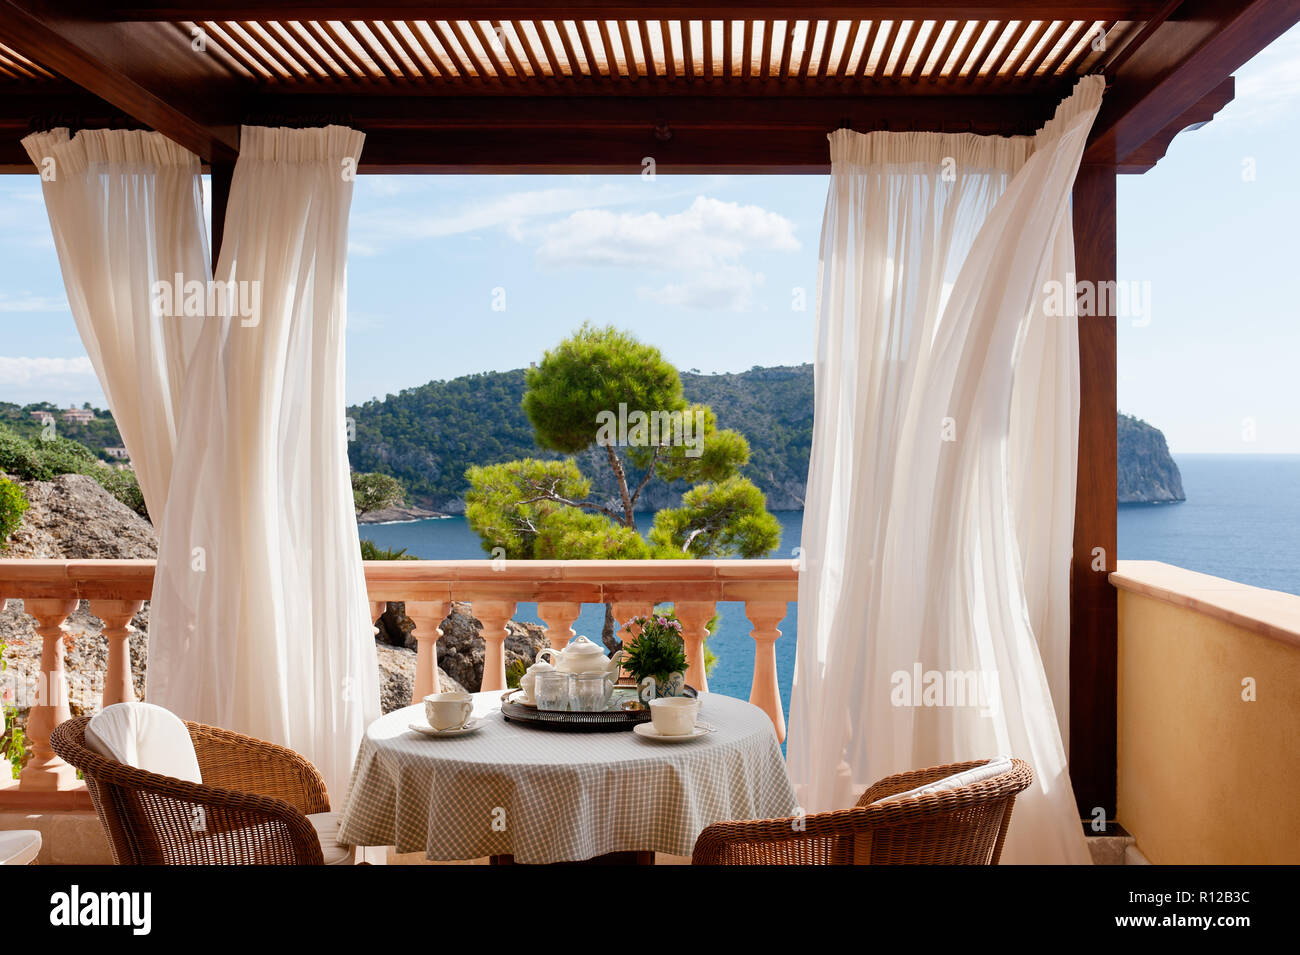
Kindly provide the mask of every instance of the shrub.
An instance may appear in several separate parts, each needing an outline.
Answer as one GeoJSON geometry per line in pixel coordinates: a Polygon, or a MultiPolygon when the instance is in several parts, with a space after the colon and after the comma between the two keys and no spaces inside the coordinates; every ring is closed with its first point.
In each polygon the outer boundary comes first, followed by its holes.
{"type": "Polygon", "coordinates": [[[32,443],[24,439],[7,427],[0,425],[0,469],[21,479],[28,480],[49,480],[54,476],[32,443]]]}
{"type": "Polygon", "coordinates": [[[360,545],[362,560],[417,560],[416,556],[407,554],[405,548],[389,549],[381,549],[372,541],[365,539],[360,539],[360,545]]]}
{"type": "Polygon", "coordinates": [[[23,514],[28,509],[28,502],[22,488],[7,479],[0,477],[0,550],[3,549],[12,533],[20,526],[23,514]]]}

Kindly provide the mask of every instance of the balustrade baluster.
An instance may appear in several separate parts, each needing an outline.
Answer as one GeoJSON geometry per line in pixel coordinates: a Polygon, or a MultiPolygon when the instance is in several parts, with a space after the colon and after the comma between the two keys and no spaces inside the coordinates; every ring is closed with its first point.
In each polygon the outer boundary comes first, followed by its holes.
{"type": "Polygon", "coordinates": [[[755,656],[750,701],[764,710],[773,721],[778,740],[784,741],[786,728],[778,687],[774,644],[781,635],[779,625],[787,613],[787,602],[751,600],[745,602],[745,614],[753,625],[751,635],[755,641],[755,656]]]}
{"type": "Polygon", "coordinates": [[[621,629],[635,617],[641,616],[648,617],[653,613],[654,604],[640,601],[617,601],[612,604],[614,615],[619,627],[618,635],[626,647],[630,647],[635,641],[641,630],[640,626],[634,626],[629,630],[621,629]]]}
{"type": "Polygon", "coordinates": [[[64,667],[65,633],[62,624],[77,607],[76,599],[34,599],[25,601],[25,611],[37,620],[36,630],[42,639],[41,671],[34,702],[29,711],[27,734],[33,752],[20,776],[20,790],[48,791],[72,788],[76,783],[75,770],[54,753],[49,744],[50,734],[54,727],[70,718],[67,683],[64,667]]]}
{"type": "Polygon", "coordinates": [[[108,643],[107,668],[102,697],[102,706],[136,700],[130,660],[129,637],[129,625],[135,614],[143,607],[143,601],[119,600],[90,600],[89,610],[103,622],[102,632],[108,643]]]}
{"type": "Polygon", "coordinates": [[[473,614],[482,623],[482,636],[485,642],[485,656],[481,690],[504,690],[506,686],[504,643],[508,633],[506,625],[513,615],[516,605],[514,601],[490,600],[479,600],[472,603],[473,614]]]}
{"type": "Polygon", "coordinates": [[[539,602],[538,607],[538,614],[547,626],[547,638],[552,648],[558,651],[562,650],[576,635],[573,625],[581,612],[582,604],[574,602],[539,602]]]}
{"type": "Polygon", "coordinates": [[[708,690],[704,654],[704,642],[708,636],[707,625],[716,612],[715,602],[693,601],[678,601],[673,605],[677,618],[682,625],[682,633],[688,664],[686,683],[700,691],[708,690]]]}
{"type": "Polygon", "coordinates": [[[437,661],[436,644],[442,632],[439,626],[451,610],[450,601],[409,601],[405,604],[407,616],[417,625],[414,634],[417,641],[417,662],[411,703],[420,703],[424,697],[442,691],[437,672],[437,661]]]}

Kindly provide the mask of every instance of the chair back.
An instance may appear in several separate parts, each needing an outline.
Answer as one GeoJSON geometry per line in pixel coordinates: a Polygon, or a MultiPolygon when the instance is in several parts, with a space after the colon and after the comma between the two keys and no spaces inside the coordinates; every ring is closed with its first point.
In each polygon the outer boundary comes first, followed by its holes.
{"type": "Polygon", "coordinates": [[[853,808],[784,819],[723,822],[708,826],[697,840],[692,863],[719,865],[821,864],[923,864],[996,865],[1000,859],[1016,796],[1033,782],[1032,770],[1023,760],[1013,759],[1009,770],[978,782],[876,804],[881,800],[986,764],[985,760],[940,766],[888,777],[869,788],[853,808]]]}
{"type": "MultiPolygon", "coordinates": [[[[322,857],[319,841],[309,821],[296,807],[280,799],[210,786],[149,772],[98,754],[86,746],[85,730],[90,717],[80,717],[63,722],[51,732],[50,747],[68,763],[81,771],[97,812],[107,834],[115,863],[122,865],[163,864],[321,864],[322,857]]],[[[209,729],[196,724],[186,724],[191,735],[209,729]]]]}

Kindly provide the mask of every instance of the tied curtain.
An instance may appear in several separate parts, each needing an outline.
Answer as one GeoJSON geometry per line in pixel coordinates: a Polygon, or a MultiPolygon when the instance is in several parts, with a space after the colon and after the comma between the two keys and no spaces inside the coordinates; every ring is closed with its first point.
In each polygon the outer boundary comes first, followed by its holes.
{"type": "Polygon", "coordinates": [[[1025,863],[1088,863],[1062,742],[1068,705],[1068,608],[1078,420],[1078,344],[1073,291],[1052,297],[1044,292],[1074,272],[1069,195],[1105,85],[1101,77],[1085,77],[1037,135],[1006,138],[961,134],[838,131],[831,135],[832,176],[822,236],[818,299],[814,431],[803,533],[797,646],[788,758],[790,773],[806,812],[845,808],[873,781],[899,771],[1007,754],[1025,759],[1034,770],[1035,784],[1018,798],[1002,860],[1025,863]]]}
{"type": "Polygon", "coordinates": [[[146,697],[187,719],[217,725],[286,745],[313,761],[337,799],[346,792],[352,759],[367,723],[379,712],[377,663],[351,495],[345,431],[344,362],[346,237],[353,177],[364,136],[340,127],[298,130],[244,127],[229,200],[220,260],[210,281],[198,159],[156,133],[58,130],[23,141],[38,168],[51,155],[56,174],[43,187],[73,313],[133,462],[160,541],[152,599],[146,697]]]}

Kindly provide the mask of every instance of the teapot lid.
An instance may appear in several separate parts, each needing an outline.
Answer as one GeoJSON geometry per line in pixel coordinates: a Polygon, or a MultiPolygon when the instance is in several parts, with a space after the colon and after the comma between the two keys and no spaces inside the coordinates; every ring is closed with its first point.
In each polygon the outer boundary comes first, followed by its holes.
{"type": "Polygon", "coordinates": [[[591,641],[585,636],[580,635],[573,640],[565,649],[564,653],[572,653],[578,655],[588,655],[594,653],[604,656],[604,649],[591,641]]]}

